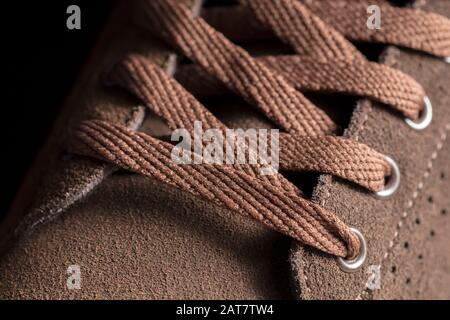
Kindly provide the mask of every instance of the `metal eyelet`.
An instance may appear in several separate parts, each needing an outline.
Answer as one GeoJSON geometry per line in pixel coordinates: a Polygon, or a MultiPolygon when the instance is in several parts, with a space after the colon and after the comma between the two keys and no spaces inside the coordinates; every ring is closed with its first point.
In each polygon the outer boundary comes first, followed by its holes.
{"type": "Polygon", "coordinates": [[[444,60],[445,62],[450,64],[450,57],[446,57],[448,58],[444,58],[444,60]]]}
{"type": "Polygon", "coordinates": [[[417,122],[413,121],[410,119],[405,119],[405,122],[412,128],[416,130],[422,130],[428,127],[432,121],[433,115],[433,107],[431,102],[428,96],[424,96],[424,107],[425,107],[420,118],[417,122]]]}
{"type": "Polygon", "coordinates": [[[358,237],[358,238],[360,242],[360,251],[357,257],[351,260],[348,260],[340,257],[337,259],[339,267],[340,267],[342,271],[350,273],[355,272],[363,265],[366,259],[367,253],[367,246],[365,238],[359,230],[355,228],[350,228],[351,232],[358,237]]]}
{"type": "Polygon", "coordinates": [[[380,198],[385,198],[390,196],[395,193],[398,188],[400,184],[400,172],[399,168],[397,164],[391,157],[385,156],[386,161],[388,162],[391,168],[391,174],[389,177],[384,189],[375,193],[380,198]]]}

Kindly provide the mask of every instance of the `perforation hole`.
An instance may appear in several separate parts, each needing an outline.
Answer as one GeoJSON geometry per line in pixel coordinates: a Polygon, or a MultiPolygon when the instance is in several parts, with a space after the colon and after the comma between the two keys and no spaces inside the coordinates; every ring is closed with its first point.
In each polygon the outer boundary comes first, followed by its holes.
{"type": "Polygon", "coordinates": [[[433,203],[433,198],[434,197],[430,196],[429,195],[428,200],[429,203],[433,203]]]}
{"type": "Polygon", "coordinates": [[[404,246],[405,249],[409,249],[409,244],[410,243],[406,242],[405,241],[404,246]]]}
{"type": "Polygon", "coordinates": [[[416,218],[415,221],[416,224],[419,225],[421,224],[421,222],[420,218],[416,218]]]}

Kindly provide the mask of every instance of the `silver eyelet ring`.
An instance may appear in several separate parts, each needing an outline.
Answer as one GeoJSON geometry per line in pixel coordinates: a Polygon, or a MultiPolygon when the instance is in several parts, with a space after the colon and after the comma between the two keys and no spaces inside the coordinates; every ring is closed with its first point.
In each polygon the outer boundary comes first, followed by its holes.
{"type": "Polygon", "coordinates": [[[433,107],[431,102],[428,96],[424,96],[424,107],[425,107],[420,118],[417,122],[413,121],[410,119],[405,119],[405,122],[412,128],[416,130],[422,130],[428,127],[432,121],[433,117],[433,107]]]}
{"type": "Polygon", "coordinates": [[[450,57],[446,57],[448,58],[444,58],[444,60],[445,62],[450,64],[450,57]]]}
{"type": "Polygon", "coordinates": [[[400,184],[400,172],[399,168],[397,164],[391,157],[387,156],[385,156],[386,161],[388,162],[391,168],[391,174],[389,177],[384,189],[375,193],[380,198],[385,198],[390,196],[395,193],[398,188],[400,184]]]}
{"type": "Polygon", "coordinates": [[[340,257],[337,259],[339,267],[340,267],[342,271],[350,273],[355,272],[363,265],[366,259],[367,253],[367,246],[365,238],[359,230],[355,228],[350,228],[351,232],[358,237],[358,238],[360,242],[360,251],[357,257],[351,260],[348,260],[340,257]]]}

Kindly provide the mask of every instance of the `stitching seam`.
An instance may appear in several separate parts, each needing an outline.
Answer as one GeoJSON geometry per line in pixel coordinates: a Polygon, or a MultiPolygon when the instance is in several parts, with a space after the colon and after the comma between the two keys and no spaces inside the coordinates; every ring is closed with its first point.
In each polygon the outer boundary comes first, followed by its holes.
{"type": "MultiPolygon", "coordinates": [[[[422,180],[419,183],[415,191],[413,192],[412,197],[407,203],[406,210],[402,214],[397,224],[396,230],[393,238],[390,242],[388,247],[381,260],[379,264],[380,266],[384,263],[391,253],[396,241],[399,236],[401,228],[403,227],[403,223],[408,217],[410,213],[409,209],[413,207],[414,203],[417,198],[419,194],[423,189],[424,183],[430,175],[430,173],[433,167],[433,163],[436,159],[440,151],[442,150],[444,142],[446,141],[448,137],[447,133],[450,129],[450,122],[445,127],[439,141],[436,146],[436,148],[433,152],[425,170],[422,180]]],[[[369,293],[365,287],[357,297],[357,300],[361,299],[363,295],[369,293]]]]}

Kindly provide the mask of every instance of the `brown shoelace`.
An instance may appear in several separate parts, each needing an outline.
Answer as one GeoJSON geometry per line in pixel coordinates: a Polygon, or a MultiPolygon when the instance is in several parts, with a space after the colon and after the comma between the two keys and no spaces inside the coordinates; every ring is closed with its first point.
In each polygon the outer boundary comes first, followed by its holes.
{"type": "MultiPolygon", "coordinates": [[[[188,8],[172,0],[145,0],[143,8],[146,26],[195,64],[182,67],[177,71],[176,80],[142,56],[131,54],[118,64],[111,73],[111,80],[129,91],[166,122],[170,129],[184,128],[193,133],[195,121],[201,121],[204,129],[213,128],[227,130],[226,126],[206,109],[191,93],[201,96],[229,90],[243,97],[248,103],[261,111],[280,128],[280,169],[294,171],[312,171],[335,175],[373,191],[381,191],[384,187],[386,177],[390,175],[390,167],[384,156],[361,143],[333,135],[338,127],[327,115],[302,95],[302,91],[345,93],[366,97],[382,102],[410,119],[417,119],[422,108],[425,92],[415,80],[401,72],[379,64],[370,62],[346,39],[386,43],[408,47],[438,56],[450,56],[450,22],[442,16],[411,9],[393,8],[378,0],[383,12],[383,29],[373,33],[353,27],[358,23],[365,29],[367,5],[362,1],[348,0],[326,1],[270,0],[241,0],[234,11],[245,31],[238,33],[223,23],[225,10],[207,9],[204,18],[194,16],[188,8]],[[268,37],[268,33],[276,36],[295,50],[295,55],[253,57],[228,39],[268,37]],[[226,36],[207,23],[205,19],[224,32],[226,36]],[[397,29],[395,19],[400,19],[402,27],[397,29]]],[[[359,240],[336,214],[304,198],[300,190],[280,174],[258,175],[258,165],[175,164],[171,158],[172,144],[146,134],[98,120],[92,120],[81,123],[72,147],[74,152],[107,161],[119,167],[148,176],[256,220],[305,244],[339,257],[355,258],[361,249],[359,240]]]]}

